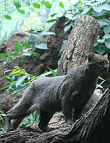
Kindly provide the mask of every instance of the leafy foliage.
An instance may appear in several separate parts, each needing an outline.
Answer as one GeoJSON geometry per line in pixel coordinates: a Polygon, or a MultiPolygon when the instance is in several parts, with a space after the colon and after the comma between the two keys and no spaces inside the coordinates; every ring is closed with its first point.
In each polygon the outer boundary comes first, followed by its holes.
{"type": "Polygon", "coordinates": [[[68,10],[65,15],[65,16],[70,19],[69,20],[66,24],[65,28],[65,32],[69,29],[74,25],[74,20],[78,17],[84,14],[87,14],[93,16],[95,18],[96,18],[100,25],[100,34],[97,39],[96,44],[95,42],[93,52],[98,53],[102,55],[102,54],[107,53],[107,54],[110,53],[110,14],[109,16],[110,12],[110,2],[105,0],[100,0],[94,1],[96,0],[89,1],[89,0],[87,1],[83,1],[85,2],[79,1],[70,8],[72,9],[68,9],[68,10]]]}

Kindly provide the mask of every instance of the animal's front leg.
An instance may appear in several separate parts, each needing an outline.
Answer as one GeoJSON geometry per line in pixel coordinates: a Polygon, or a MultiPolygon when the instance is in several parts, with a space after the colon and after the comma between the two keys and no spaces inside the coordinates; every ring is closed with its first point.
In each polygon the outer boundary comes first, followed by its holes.
{"type": "Polygon", "coordinates": [[[83,103],[84,104],[80,106],[76,108],[75,107],[73,120],[74,122],[78,119],[79,119],[86,104],[86,103],[87,102],[83,103]]]}
{"type": "Polygon", "coordinates": [[[73,123],[72,118],[72,109],[71,109],[69,100],[65,97],[67,96],[63,97],[61,103],[62,109],[63,115],[64,113],[65,120],[68,125],[71,125],[73,123]]]}

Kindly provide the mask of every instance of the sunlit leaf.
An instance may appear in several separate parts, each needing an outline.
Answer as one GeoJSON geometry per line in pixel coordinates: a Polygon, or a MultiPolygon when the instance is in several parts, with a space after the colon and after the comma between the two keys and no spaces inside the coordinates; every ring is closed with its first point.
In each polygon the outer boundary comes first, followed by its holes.
{"type": "Polygon", "coordinates": [[[30,45],[28,43],[28,39],[27,37],[24,44],[26,48],[30,48],[30,45]]]}
{"type": "Polygon", "coordinates": [[[14,0],[13,2],[15,6],[17,9],[21,7],[21,5],[19,1],[14,0]]]}
{"type": "Polygon", "coordinates": [[[99,79],[104,80],[106,79],[101,78],[103,77],[98,77],[99,79]]]}
{"type": "Polygon", "coordinates": [[[36,8],[40,8],[40,4],[35,3],[31,4],[36,8]]]}
{"type": "Polygon", "coordinates": [[[5,18],[9,20],[11,20],[11,16],[7,15],[5,15],[5,18]]]}
{"type": "Polygon", "coordinates": [[[42,2],[47,8],[51,8],[53,6],[48,2],[42,2]]]}
{"type": "Polygon", "coordinates": [[[20,52],[21,50],[21,42],[19,41],[17,41],[14,47],[14,49],[15,51],[20,52]]]}
{"type": "Polygon", "coordinates": [[[102,37],[105,39],[109,39],[110,38],[110,34],[107,34],[102,37]]]}
{"type": "Polygon", "coordinates": [[[52,73],[54,76],[57,76],[57,72],[56,72],[53,70],[49,68],[48,68],[52,73]]]}
{"type": "Polygon", "coordinates": [[[47,46],[47,44],[41,43],[36,46],[39,50],[40,49],[44,50],[48,49],[47,46]]]}
{"type": "Polygon", "coordinates": [[[26,76],[21,76],[23,77],[19,77],[17,82],[16,83],[16,87],[17,87],[25,80],[26,76]]]}
{"type": "Polygon", "coordinates": [[[30,57],[31,55],[31,53],[26,52],[28,53],[24,53],[21,55],[28,56],[30,57]]]}
{"type": "Polygon", "coordinates": [[[64,31],[65,32],[69,30],[74,24],[74,22],[71,22],[65,26],[64,31]]]}
{"type": "Polygon", "coordinates": [[[105,39],[98,39],[97,42],[102,43],[106,42],[105,41],[105,39]]]}
{"type": "Polygon", "coordinates": [[[62,2],[60,2],[59,5],[61,8],[64,8],[64,6],[62,2]]]}
{"type": "Polygon", "coordinates": [[[17,9],[19,13],[24,14],[25,14],[25,10],[17,9]]]}

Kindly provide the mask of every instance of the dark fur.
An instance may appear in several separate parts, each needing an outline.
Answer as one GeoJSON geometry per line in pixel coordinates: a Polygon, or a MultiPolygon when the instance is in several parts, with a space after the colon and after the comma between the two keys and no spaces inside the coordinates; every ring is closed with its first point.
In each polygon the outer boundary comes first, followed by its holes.
{"type": "Polygon", "coordinates": [[[66,123],[68,124],[72,124],[74,119],[74,121],[79,118],[81,114],[84,107],[90,98],[94,91],[96,87],[97,81],[99,74],[107,70],[108,66],[108,60],[106,56],[101,56],[96,54],[90,53],[89,53],[87,61],[82,65],[74,68],[70,70],[67,74],[62,76],[50,77],[40,78],[33,81],[30,85],[25,91],[20,101],[12,108],[5,114],[7,114],[6,119],[6,131],[13,130],[11,129],[16,129],[24,117],[35,111],[35,110],[40,111],[40,115],[41,117],[39,125],[40,129],[44,131],[48,131],[48,127],[47,126],[54,113],[58,111],[62,111],[64,115],[66,123]],[[74,117],[73,119],[72,117],[72,109],[75,108],[74,117]]]}

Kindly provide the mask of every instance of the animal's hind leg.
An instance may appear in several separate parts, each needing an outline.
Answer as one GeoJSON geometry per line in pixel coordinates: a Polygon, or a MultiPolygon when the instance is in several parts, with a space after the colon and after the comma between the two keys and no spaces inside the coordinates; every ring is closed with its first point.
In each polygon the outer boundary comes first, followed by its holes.
{"type": "Polygon", "coordinates": [[[40,119],[39,128],[44,131],[49,131],[51,129],[47,127],[48,124],[53,115],[54,114],[49,113],[45,111],[41,111],[43,112],[40,112],[40,119]]]}
{"type": "Polygon", "coordinates": [[[26,106],[24,105],[23,107],[21,104],[17,104],[19,105],[16,105],[12,108],[6,113],[5,122],[5,126],[6,132],[12,130],[16,129],[16,128],[20,123],[25,116],[27,116],[27,110],[28,110],[26,106]]]}

